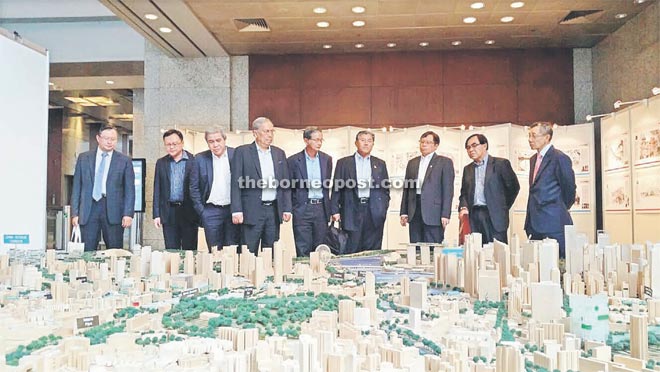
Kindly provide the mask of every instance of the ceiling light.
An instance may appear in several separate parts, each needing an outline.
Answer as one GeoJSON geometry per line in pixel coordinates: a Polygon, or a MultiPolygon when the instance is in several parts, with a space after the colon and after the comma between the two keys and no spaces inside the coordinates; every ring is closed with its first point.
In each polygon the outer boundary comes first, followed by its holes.
{"type": "Polygon", "coordinates": [[[171,33],[172,31],[173,30],[167,27],[160,27],[159,30],[160,32],[165,33],[171,33]]]}
{"type": "Polygon", "coordinates": [[[620,14],[616,14],[615,17],[617,19],[622,19],[628,16],[627,15],[626,13],[618,13],[620,14]]]}
{"type": "Polygon", "coordinates": [[[429,43],[427,42],[421,42],[418,44],[422,47],[426,47],[429,46],[429,43]]]}
{"type": "Polygon", "coordinates": [[[652,88],[652,94],[655,96],[660,95],[660,87],[656,87],[652,88]]]}
{"type": "Polygon", "coordinates": [[[522,8],[525,4],[525,3],[521,1],[516,1],[518,2],[513,2],[510,4],[511,8],[517,9],[518,8],[522,8]]]}
{"type": "Polygon", "coordinates": [[[157,20],[159,17],[157,15],[149,13],[148,13],[144,15],[145,18],[149,20],[157,20]]]}
{"type": "Polygon", "coordinates": [[[330,26],[330,23],[326,21],[321,21],[316,23],[317,27],[322,28],[326,28],[330,26]]]}
{"type": "Polygon", "coordinates": [[[366,23],[365,21],[361,20],[357,20],[352,23],[352,25],[355,27],[363,27],[366,23]]]}
{"type": "Polygon", "coordinates": [[[476,3],[473,3],[469,6],[473,9],[481,9],[485,6],[483,2],[474,2],[476,3]]]}
{"type": "Polygon", "coordinates": [[[392,48],[396,47],[397,44],[392,42],[388,43],[387,42],[387,46],[388,48],[392,48]]]}
{"type": "Polygon", "coordinates": [[[323,14],[327,12],[327,9],[323,7],[318,7],[313,9],[313,12],[317,14],[323,14]]]}
{"type": "Polygon", "coordinates": [[[514,19],[514,17],[510,16],[505,16],[500,19],[501,22],[506,23],[512,22],[514,19]]]}
{"type": "Polygon", "coordinates": [[[331,49],[332,47],[332,45],[328,44],[324,44],[323,47],[325,49],[331,49]]]}
{"type": "Polygon", "coordinates": [[[487,45],[491,45],[495,44],[495,40],[486,40],[485,43],[487,45]]]}
{"type": "Polygon", "coordinates": [[[467,24],[471,24],[476,22],[477,21],[476,17],[467,17],[463,19],[463,22],[467,24]]]}
{"type": "Polygon", "coordinates": [[[362,43],[357,43],[359,44],[355,44],[355,48],[359,48],[358,49],[364,48],[365,45],[362,43]]]}
{"type": "Polygon", "coordinates": [[[460,46],[462,43],[462,41],[458,40],[454,41],[453,40],[451,44],[454,46],[460,46]]]}
{"type": "Polygon", "coordinates": [[[637,4],[641,4],[646,2],[648,0],[634,0],[634,3],[637,4]]]}
{"type": "Polygon", "coordinates": [[[366,10],[367,9],[361,6],[356,6],[352,8],[352,12],[356,14],[361,14],[365,12],[366,10]]]}
{"type": "Polygon", "coordinates": [[[54,83],[50,82],[47,84],[50,86],[54,86],[54,83]]]}
{"type": "Polygon", "coordinates": [[[113,85],[115,82],[112,80],[106,80],[105,83],[109,85],[113,85]]]}

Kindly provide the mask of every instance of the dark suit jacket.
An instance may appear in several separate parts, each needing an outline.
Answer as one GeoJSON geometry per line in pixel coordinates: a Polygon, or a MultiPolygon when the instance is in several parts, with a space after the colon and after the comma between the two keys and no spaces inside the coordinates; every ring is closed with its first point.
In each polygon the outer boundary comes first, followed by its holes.
{"type": "MultiPolygon", "coordinates": [[[[484,192],[489,216],[495,231],[504,232],[508,229],[509,223],[509,211],[513,204],[520,190],[520,186],[516,175],[511,166],[509,160],[488,155],[484,183],[484,192]]],[[[461,193],[459,199],[459,210],[464,207],[470,210],[474,205],[475,181],[475,164],[472,162],[464,167],[462,181],[461,193]]]]}
{"type": "MultiPolygon", "coordinates": [[[[451,212],[451,207],[454,191],[454,182],[455,174],[452,160],[446,157],[438,155],[434,153],[427,168],[421,192],[421,201],[423,221],[426,225],[435,226],[441,226],[441,218],[450,218],[451,212]]],[[[401,215],[407,215],[411,220],[415,214],[416,204],[416,184],[421,156],[417,156],[409,161],[406,168],[405,179],[405,186],[403,190],[400,212],[401,215]]]]}
{"type": "MultiPolygon", "coordinates": [[[[357,183],[357,175],[354,154],[338,160],[335,171],[333,190],[331,201],[331,214],[341,214],[342,229],[350,231],[357,231],[359,226],[358,215],[359,200],[357,187],[351,188],[346,187],[348,181],[357,183]]],[[[380,187],[383,183],[383,181],[389,178],[385,162],[377,157],[371,155],[372,186],[370,190],[370,195],[369,206],[371,213],[374,226],[380,226],[384,224],[386,217],[390,199],[390,192],[389,187],[380,187]]]]}
{"type": "MultiPolygon", "coordinates": [[[[153,219],[161,217],[161,223],[165,224],[174,222],[174,216],[171,214],[169,202],[170,196],[170,165],[171,157],[167,155],[157,160],[155,169],[153,201],[153,219]]],[[[183,190],[184,194],[183,206],[181,207],[184,215],[190,222],[197,222],[197,216],[194,210],[189,190],[190,186],[191,174],[194,164],[194,155],[185,150],[188,157],[186,161],[183,190]]]]}
{"type": "Polygon", "coordinates": [[[536,163],[537,153],[530,158],[530,173],[529,178],[530,186],[525,225],[525,230],[529,234],[531,230],[540,233],[552,233],[563,232],[564,226],[573,224],[572,219],[568,211],[575,201],[576,189],[575,175],[570,157],[551,146],[542,160],[536,179],[532,182],[533,174],[536,163]]]}
{"type": "MultiPolygon", "coordinates": [[[[251,188],[239,188],[239,180],[244,179],[248,179],[257,181],[263,179],[255,141],[253,143],[240,146],[235,149],[231,167],[232,171],[231,190],[231,213],[243,212],[244,224],[253,225],[257,223],[257,216],[252,212],[258,210],[261,203],[261,199],[262,189],[257,185],[251,188]]],[[[278,216],[281,224],[283,213],[292,211],[291,204],[290,189],[281,187],[283,186],[279,181],[289,179],[289,174],[285,152],[281,149],[271,145],[271,154],[273,161],[275,178],[279,184],[277,190],[277,204],[278,216]]]]}
{"type": "MultiPolygon", "coordinates": [[[[135,200],[135,176],[131,159],[118,151],[114,151],[111,159],[106,182],[107,217],[110,224],[120,224],[123,216],[133,217],[135,200]]],[[[79,217],[79,224],[86,225],[89,219],[93,200],[92,196],[96,169],[96,149],[79,155],[75,168],[71,201],[71,217],[79,217]]]]}
{"type": "MultiPolygon", "coordinates": [[[[302,216],[308,199],[308,195],[309,185],[303,184],[308,178],[306,163],[305,150],[291,156],[287,159],[290,178],[292,182],[291,194],[293,214],[295,215],[302,216]]],[[[323,202],[325,214],[329,222],[331,214],[330,197],[330,184],[332,173],[332,158],[326,153],[320,151],[318,152],[320,167],[321,181],[329,187],[324,187],[322,191],[323,195],[323,202]]]]}
{"type": "MultiPolygon", "coordinates": [[[[192,200],[193,206],[197,214],[201,217],[204,210],[204,206],[210,195],[214,179],[213,166],[213,153],[209,150],[196,154],[191,173],[190,184],[190,196],[192,200]]],[[[226,149],[230,166],[230,173],[231,171],[231,165],[234,154],[234,148],[228,146],[226,149]]]]}

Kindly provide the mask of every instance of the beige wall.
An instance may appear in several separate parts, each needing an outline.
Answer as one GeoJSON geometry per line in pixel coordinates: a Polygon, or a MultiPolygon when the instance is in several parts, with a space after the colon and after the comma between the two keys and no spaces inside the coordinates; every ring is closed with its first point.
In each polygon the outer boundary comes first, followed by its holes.
{"type": "Polygon", "coordinates": [[[642,99],[651,96],[651,88],[660,85],[660,2],[655,2],[646,9],[615,32],[607,37],[592,49],[593,69],[594,114],[607,113],[614,110],[613,103],[619,99],[626,101],[642,99]]]}

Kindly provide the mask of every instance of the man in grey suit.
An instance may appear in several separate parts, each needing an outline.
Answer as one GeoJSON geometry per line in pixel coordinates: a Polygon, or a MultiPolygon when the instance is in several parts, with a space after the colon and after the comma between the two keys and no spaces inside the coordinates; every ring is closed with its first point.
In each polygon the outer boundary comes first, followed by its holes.
{"type": "Polygon", "coordinates": [[[402,226],[409,224],[409,235],[411,243],[441,243],[444,239],[444,231],[450,220],[452,199],[453,195],[454,169],[452,160],[446,157],[435,154],[440,142],[439,135],[432,131],[427,131],[421,135],[419,142],[421,155],[410,160],[407,165],[400,211],[400,222],[402,226]]]}
{"type": "Polygon", "coordinates": [[[299,257],[306,256],[320,244],[322,243],[328,230],[328,224],[331,212],[330,203],[330,186],[332,174],[332,158],[324,152],[320,151],[323,141],[323,134],[318,127],[308,127],[303,132],[303,137],[306,147],[300,152],[293,155],[287,159],[292,186],[291,190],[293,214],[293,229],[297,255],[299,257]]]}
{"type": "Polygon", "coordinates": [[[243,242],[253,254],[258,254],[259,247],[273,247],[274,242],[280,239],[280,224],[291,220],[291,202],[289,188],[289,174],[285,152],[279,148],[271,145],[274,137],[274,126],[270,119],[263,117],[258,117],[252,124],[253,134],[256,140],[252,143],[240,146],[235,149],[231,167],[231,204],[232,220],[234,224],[242,224],[242,234],[243,242]]]}
{"type": "Polygon", "coordinates": [[[98,144],[98,149],[80,154],[77,160],[74,176],[71,201],[72,225],[81,225],[82,239],[85,245],[85,251],[96,250],[102,233],[106,248],[123,248],[123,229],[131,226],[134,213],[135,193],[135,176],[131,159],[115,150],[118,134],[117,129],[110,125],[101,127],[96,137],[98,144]]]}
{"type": "Polygon", "coordinates": [[[209,252],[214,245],[220,249],[225,246],[238,244],[238,228],[233,223],[230,209],[231,199],[231,164],[234,154],[234,149],[226,145],[226,135],[221,128],[213,128],[205,131],[205,139],[209,149],[196,155],[191,174],[190,193],[194,208],[200,217],[209,252]]]}
{"type": "Polygon", "coordinates": [[[509,212],[521,187],[508,159],[488,155],[488,139],[482,134],[473,134],[466,139],[465,146],[468,156],[474,161],[464,167],[459,205],[460,216],[467,214],[469,218],[471,231],[481,233],[483,245],[496,239],[504,244],[508,242],[507,231],[509,224],[509,212]]]}
{"type": "Polygon", "coordinates": [[[355,253],[366,250],[377,250],[382,249],[383,230],[390,199],[389,178],[385,162],[377,157],[371,155],[375,140],[375,133],[365,130],[357,132],[355,144],[357,151],[352,155],[339,159],[336,165],[331,202],[332,216],[333,221],[341,221],[341,228],[348,232],[348,240],[346,244],[346,251],[341,253],[355,253]]]}

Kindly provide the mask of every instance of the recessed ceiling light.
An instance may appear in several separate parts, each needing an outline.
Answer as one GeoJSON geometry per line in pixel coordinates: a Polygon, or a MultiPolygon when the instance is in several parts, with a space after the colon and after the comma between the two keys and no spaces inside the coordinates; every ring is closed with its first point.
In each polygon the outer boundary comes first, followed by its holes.
{"type": "Polygon", "coordinates": [[[172,31],[173,30],[167,27],[160,27],[159,30],[160,32],[165,33],[171,33],[172,31]]]}
{"type": "Polygon", "coordinates": [[[491,45],[495,44],[495,40],[486,40],[485,43],[487,45],[491,45]]]}
{"type": "Polygon", "coordinates": [[[330,26],[330,23],[326,21],[321,21],[316,23],[317,27],[322,28],[326,28],[330,26]]]}
{"type": "Polygon", "coordinates": [[[634,3],[639,4],[645,3],[647,0],[635,0],[634,3]]]}
{"type": "Polygon", "coordinates": [[[453,40],[451,44],[454,46],[458,46],[462,44],[462,41],[458,40],[454,41],[453,40]]]}
{"type": "Polygon", "coordinates": [[[366,10],[366,8],[361,6],[356,6],[352,8],[352,12],[356,14],[361,14],[365,12],[366,10]]]}
{"type": "Polygon", "coordinates": [[[365,21],[361,20],[355,20],[357,21],[353,21],[352,25],[355,27],[362,27],[366,25],[365,21]]]}
{"type": "Polygon", "coordinates": [[[429,43],[427,42],[421,42],[418,44],[422,47],[426,47],[429,46],[429,43]]]}
{"type": "Polygon", "coordinates": [[[627,15],[626,13],[618,13],[620,14],[616,14],[615,17],[617,19],[622,19],[628,16],[627,15]]]}
{"type": "Polygon", "coordinates": [[[467,24],[471,24],[476,22],[477,21],[476,17],[467,17],[463,19],[463,22],[467,24]]]}
{"type": "Polygon", "coordinates": [[[388,48],[392,48],[396,47],[397,44],[392,42],[391,43],[387,43],[387,46],[388,48]]]}
{"type": "Polygon", "coordinates": [[[364,48],[365,45],[362,43],[357,43],[356,45],[355,43],[355,48],[362,49],[360,48],[364,48]]]}
{"type": "Polygon", "coordinates": [[[313,9],[313,12],[317,14],[323,14],[327,12],[327,9],[323,7],[318,7],[313,9]]]}
{"type": "Polygon", "coordinates": [[[521,1],[517,1],[510,4],[511,8],[517,9],[518,8],[522,8],[525,4],[525,3],[521,1]]]}
{"type": "Polygon", "coordinates": [[[47,84],[50,86],[54,86],[54,83],[50,82],[47,84]]]}
{"type": "Polygon", "coordinates": [[[157,20],[159,17],[157,15],[149,13],[148,13],[144,15],[145,18],[149,20],[157,20]]]}
{"type": "Polygon", "coordinates": [[[328,44],[324,44],[323,47],[325,49],[331,49],[332,47],[332,45],[328,44]]]}
{"type": "Polygon", "coordinates": [[[106,80],[105,83],[109,85],[113,85],[115,82],[112,80],[106,80]]]}
{"type": "Polygon", "coordinates": [[[485,6],[483,2],[474,2],[476,3],[473,3],[469,6],[473,9],[481,9],[485,6]]]}
{"type": "Polygon", "coordinates": [[[500,19],[501,22],[506,23],[512,22],[514,19],[514,17],[510,16],[505,16],[500,19]]]}

